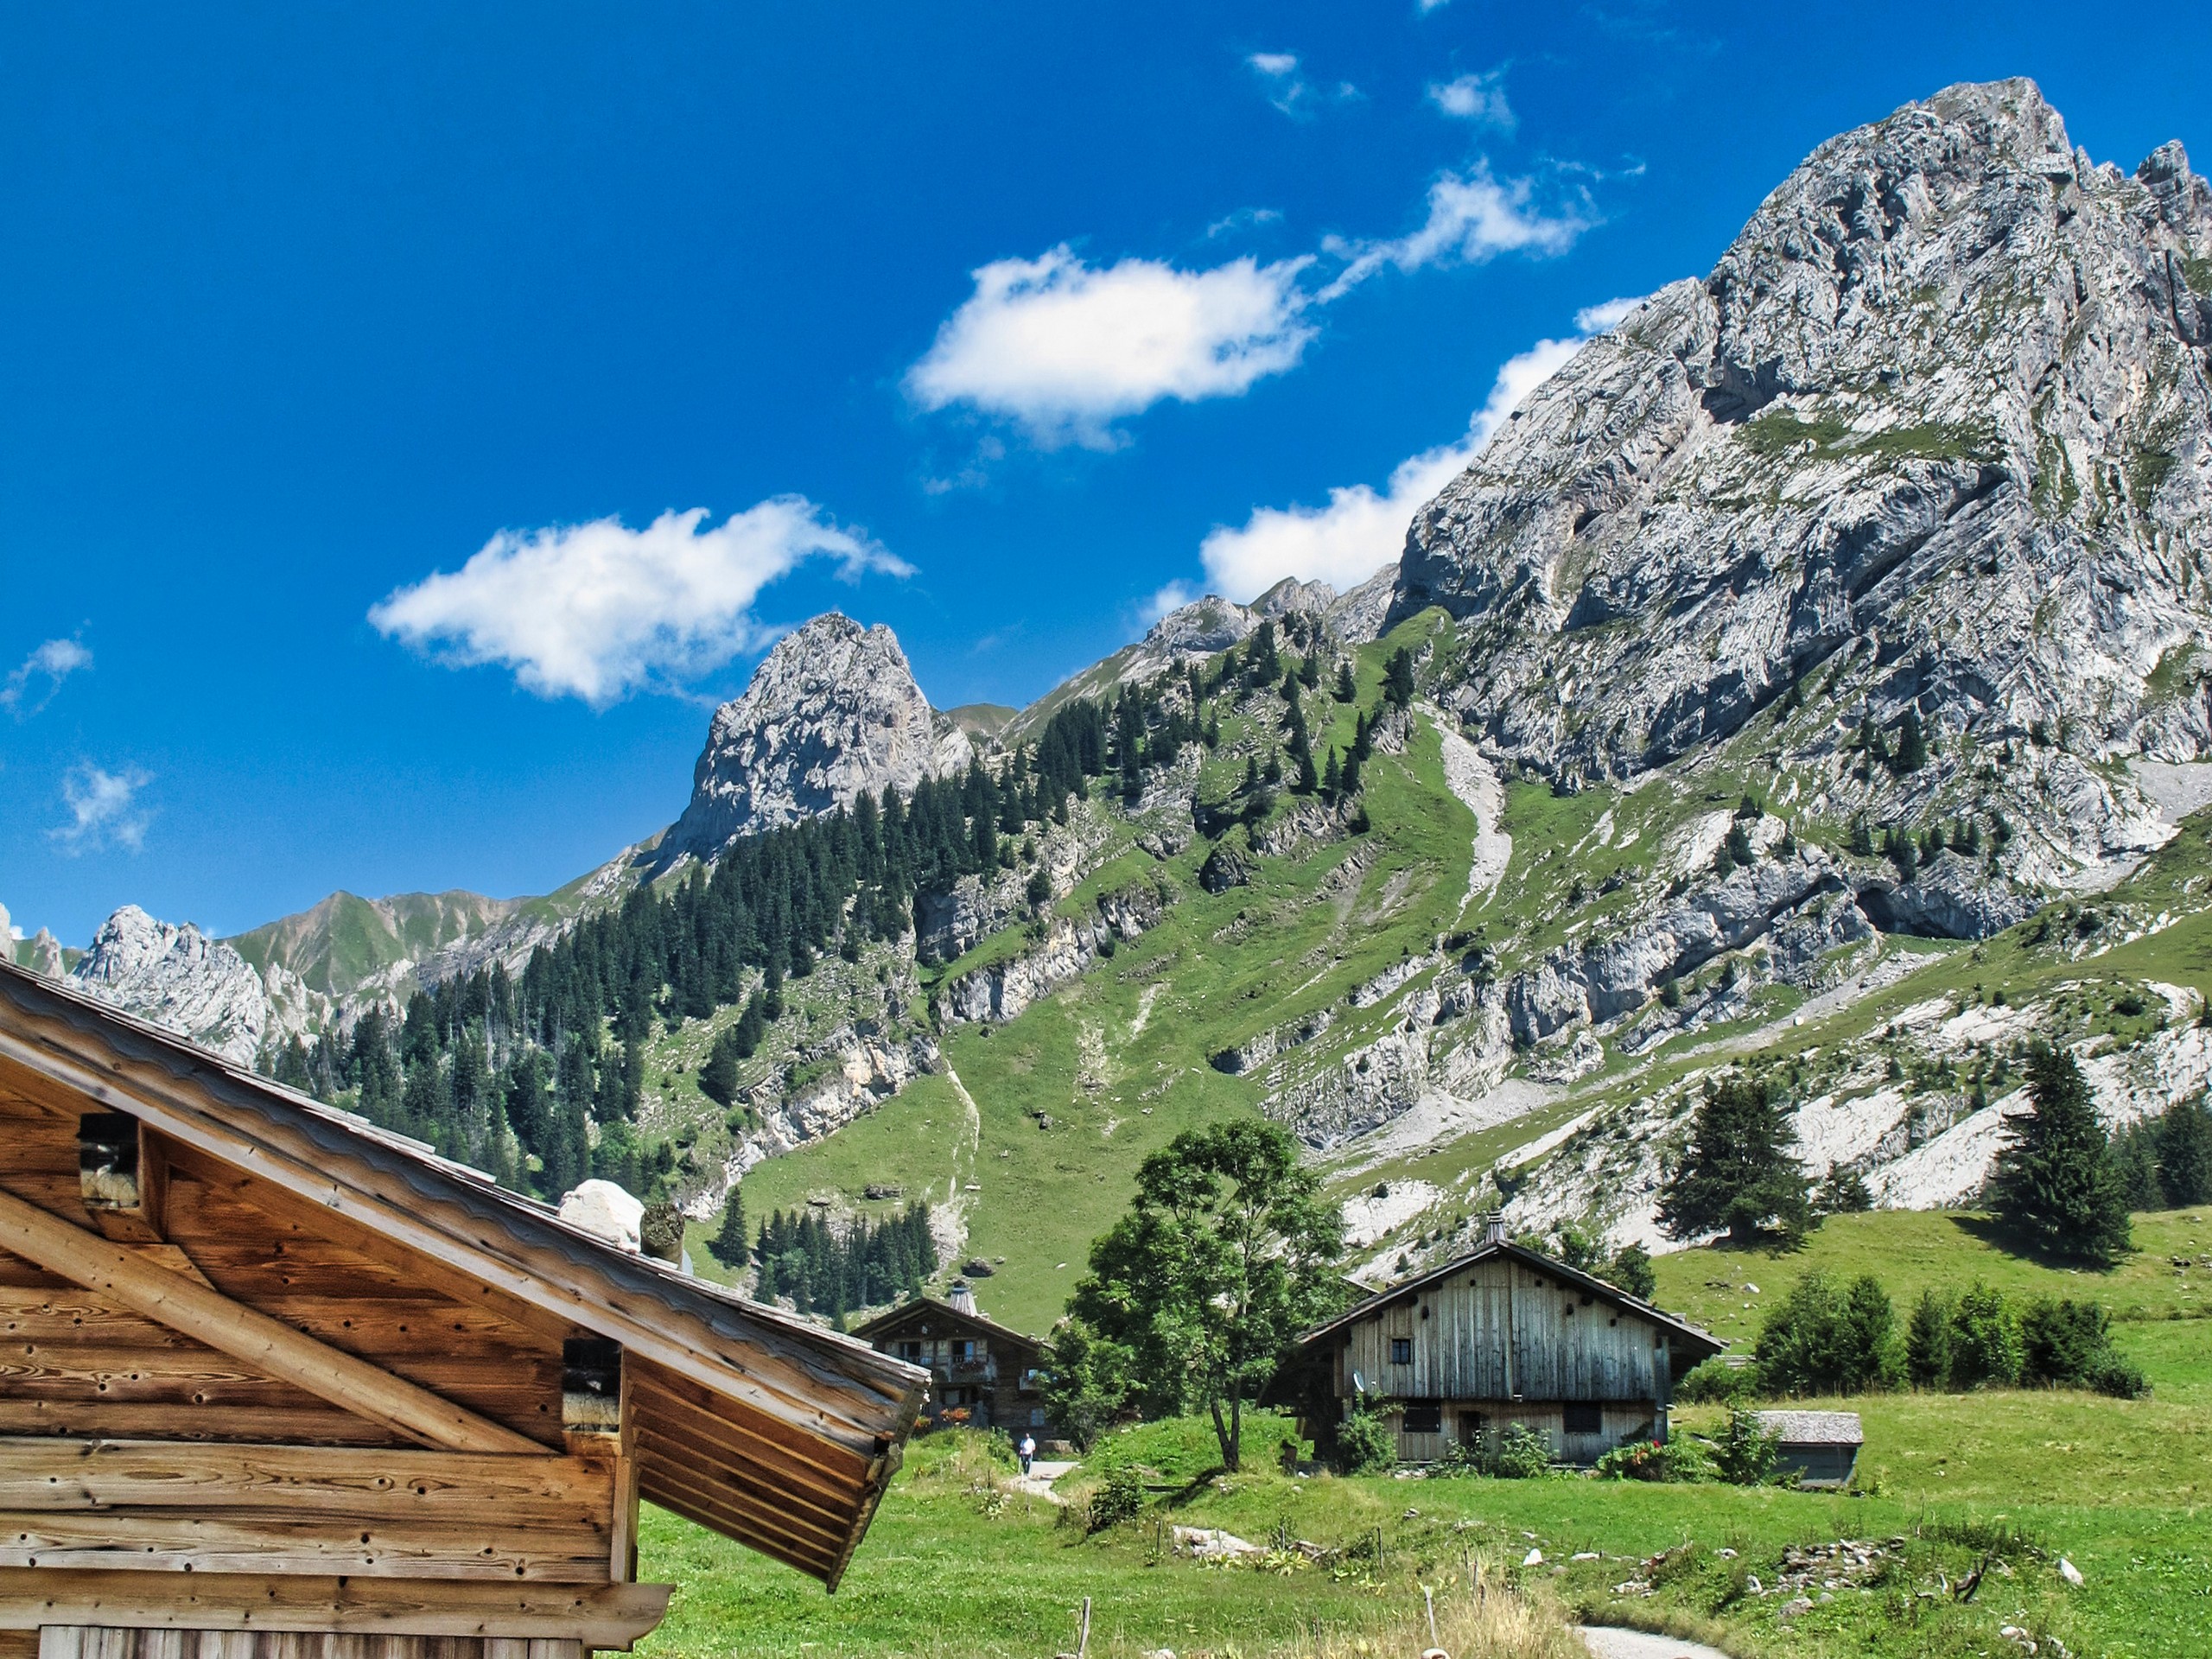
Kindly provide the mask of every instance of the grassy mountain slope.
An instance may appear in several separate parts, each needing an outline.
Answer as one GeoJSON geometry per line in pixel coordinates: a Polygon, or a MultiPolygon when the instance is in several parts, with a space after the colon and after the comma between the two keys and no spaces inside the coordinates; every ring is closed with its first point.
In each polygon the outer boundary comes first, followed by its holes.
{"type": "MultiPolygon", "coordinates": [[[[942,1039],[948,1071],[920,1080],[857,1124],[748,1173],[742,1186],[749,1216],[825,1197],[839,1208],[864,1205],[868,1183],[897,1181],[913,1197],[958,1206],[968,1230],[961,1261],[980,1256],[995,1268],[978,1295],[992,1316],[1040,1332],[1056,1317],[1095,1237],[1126,1207],[1136,1163],[1184,1128],[1259,1105],[1258,1084],[1215,1070],[1210,1057],[1270,1027],[1341,1004],[1349,991],[1432,946],[1458,918],[1476,824],[1444,783],[1437,735],[1424,727],[1404,756],[1376,755],[1366,773],[1370,835],[1263,860],[1252,884],[1210,895],[1197,880],[1209,846],[1202,838],[1164,862],[1134,850],[1096,873],[1059,906],[1072,913],[1124,881],[1142,877],[1168,883],[1177,896],[1160,925],[1005,1026],[956,1026],[942,1039]]],[[[1423,643],[1446,625],[1432,615],[1358,652],[1360,705],[1338,705],[1334,729],[1313,734],[1317,751],[1350,745],[1354,707],[1373,705],[1390,650],[1423,643]]],[[[1208,762],[1199,794],[1222,799],[1242,773],[1235,728],[1225,727],[1222,753],[1208,762]]],[[[995,938],[925,979],[938,987],[1022,944],[1018,931],[995,938]]],[[[1331,1033],[1348,1039],[1389,1017],[1381,1007],[1351,1014],[1331,1033]]]]}

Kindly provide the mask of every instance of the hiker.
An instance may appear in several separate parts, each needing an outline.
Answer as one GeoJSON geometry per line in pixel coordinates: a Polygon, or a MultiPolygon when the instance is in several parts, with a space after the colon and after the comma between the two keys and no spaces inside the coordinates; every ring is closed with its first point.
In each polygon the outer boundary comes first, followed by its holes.
{"type": "Polygon", "coordinates": [[[1018,1453],[1020,1473],[1025,1477],[1028,1475],[1037,1452],[1037,1445],[1033,1435],[1026,1433],[1018,1448],[1018,1453]]]}

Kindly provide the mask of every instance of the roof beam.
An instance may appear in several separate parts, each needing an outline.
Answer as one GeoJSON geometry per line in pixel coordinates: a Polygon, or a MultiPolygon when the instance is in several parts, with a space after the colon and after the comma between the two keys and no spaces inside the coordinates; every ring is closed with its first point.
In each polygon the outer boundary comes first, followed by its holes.
{"type": "Polygon", "coordinates": [[[112,1297],[145,1317],[425,1446],[455,1451],[543,1457],[547,1448],[460,1405],[223,1295],[122,1245],[61,1219],[0,1189],[0,1246],[54,1274],[112,1297]]]}

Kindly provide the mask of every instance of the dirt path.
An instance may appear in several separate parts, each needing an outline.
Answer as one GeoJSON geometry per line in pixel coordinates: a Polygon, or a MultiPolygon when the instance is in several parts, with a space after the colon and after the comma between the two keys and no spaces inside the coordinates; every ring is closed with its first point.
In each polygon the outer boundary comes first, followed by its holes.
{"type": "Polygon", "coordinates": [[[1028,1474],[1016,1476],[1008,1483],[1014,1489],[1029,1496],[1039,1497],[1056,1504],[1064,1504],[1067,1501],[1052,1491],[1054,1482],[1079,1465],[1074,1461],[1049,1461],[1038,1459],[1033,1461],[1028,1474]]]}
{"type": "Polygon", "coordinates": [[[1596,1659],[1730,1659],[1722,1650],[1692,1641],[1614,1627],[1577,1627],[1577,1634],[1596,1659]]]}

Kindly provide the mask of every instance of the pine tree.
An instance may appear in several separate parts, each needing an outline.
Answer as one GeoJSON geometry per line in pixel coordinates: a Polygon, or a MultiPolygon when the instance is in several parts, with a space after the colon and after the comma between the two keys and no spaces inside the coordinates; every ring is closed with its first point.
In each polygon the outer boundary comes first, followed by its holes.
{"type": "Polygon", "coordinates": [[[698,1084],[702,1093],[727,1109],[734,1103],[738,1081],[739,1031],[745,1020],[742,1014],[739,1021],[718,1034],[698,1072],[698,1084]]]}
{"type": "Polygon", "coordinates": [[[1907,1375],[1913,1384],[1923,1389],[1942,1389],[1949,1386],[1953,1370],[1954,1306],[1949,1300],[1932,1288],[1923,1290],[1910,1315],[1905,1338],[1905,1361],[1907,1375]]]}
{"type": "Polygon", "coordinates": [[[2168,1205],[2178,1206],[2212,1203],[2212,1113],[2202,1100],[2181,1103],[2172,1108],[2157,1122],[2156,1142],[2159,1179],[2168,1205]]]}
{"type": "Polygon", "coordinates": [[[2009,1141],[1999,1152],[1991,1185],[1992,1211],[2006,1228],[2031,1248],[2044,1254],[2108,1264],[2133,1248],[2123,1191],[2109,1160],[2107,1135],[2096,1116],[2086,1082],[2069,1052],[2039,1042],[2031,1049],[2027,1065],[2030,1111],[2008,1116],[2009,1141]]]}
{"type": "Polygon", "coordinates": [[[1333,803],[1342,792],[1342,765],[1338,751],[1332,747],[1321,779],[1321,787],[1325,797],[1333,803]]]}
{"type": "Polygon", "coordinates": [[[1796,1138],[1783,1105],[1771,1098],[1764,1081],[1738,1074],[1710,1085],[1692,1123],[1690,1145],[1662,1192],[1658,1217],[1669,1236],[1681,1240],[1725,1230],[1732,1245],[1748,1245],[1770,1224],[1792,1235],[1802,1231],[1810,1223],[1808,1176],[1790,1150],[1796,1138]]]}
{"type": "Polygon", "coordinates": [[[1348,798],[1358,793],[1361,786],[1361,758],[1358,750],[1355,749],[1347,754],[1343,769],[1339,795],[1348,798]]]}
{"type": "Polygon", "coordinates": [[[1401,709],[1409,708],[1415,691],[1414,669],[1409,650],[1402,646],[1395,651],[1389,660],[1386,672],[1385,696],[1392,704],[1401,709]]]}
{"type": "Polygon", "coordinates": [[[1317,652],[1309,650],[1301,660],[1298,672],[1299,684],[1308,690],[1315,689],[1319,683],[1319,672],[1317,652]]]}
{"type": "Polygon", "coordinates": [[[732,1273],[741,1271],[749,1262],[751,1255],[739,1186],[734,1184],[729,1191],[720,1229],[708,1248],[717,1262],[732,1273]]]}
{"type": "Polygon", "coordinates": [[[1340,703],[1350,704],[1357,700],[1357,685],[1351,663],[1346,659],[1338,664],[1333,696],[1334,700],[1340,703]]]}
{"type": "Polygon", "coordinates": [[[1901,775],[1919,770],[1928,761],[1929,753],[1923,725],[1916,709],[1908,706],[1900,721],[1897,747],[1891,764],[1893,771],[1901,775]]]}

